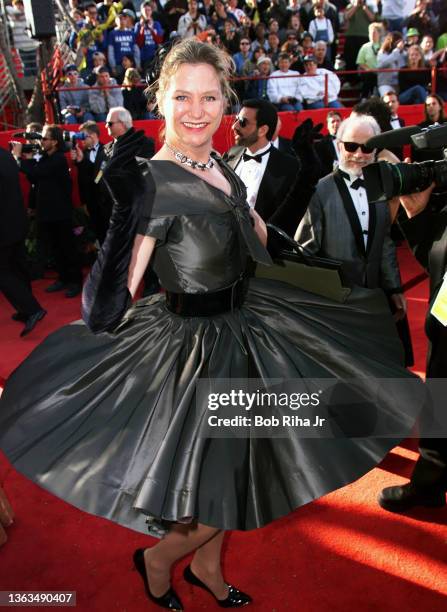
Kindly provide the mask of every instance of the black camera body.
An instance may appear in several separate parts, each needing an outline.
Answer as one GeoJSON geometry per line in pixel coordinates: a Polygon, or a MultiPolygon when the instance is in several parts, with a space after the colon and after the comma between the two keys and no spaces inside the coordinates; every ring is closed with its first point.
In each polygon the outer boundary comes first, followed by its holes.
{"type": "MultiPolygon", "coordinates": [[[[436,161],[432,160],[419,163],[415,162],[410,164],[402,162],[395,164],[383,161],[371,164],[364,168],[365,185],[369,201],[374,202],[388,200],[394,197],[424,191],[433,183],[435,184],[434,193],[447,193],[447,147],[444,151],[445,159],[436,161]]],[[[439,150],[447,145],[447,125],[434,125],[423,129],[404,128],[383,133],[369,140],[367,144],[373,147],[388,148],[413,143],[416,148],[420,149],[439,150]]]]}
{"type": "MultiPolygon", "coordinates": [[[[39,153],[41,152],[41,148],[39,144],[38,143],[20,143],[21,144],[22,144],[22,153],[39,153]]],[[[13,150],[12,149],[15,144],[19,144],[19,143],[18,141],[9,141],[9,147],[11,152],[13,150]]]]}

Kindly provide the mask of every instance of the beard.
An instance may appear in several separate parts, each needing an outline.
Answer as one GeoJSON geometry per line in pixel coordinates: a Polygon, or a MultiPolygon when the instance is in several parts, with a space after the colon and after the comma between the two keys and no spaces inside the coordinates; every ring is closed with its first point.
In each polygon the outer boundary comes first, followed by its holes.
{"type": "Polygon", "coordinates": [[[256,143],[258,139],[258,135],[257,130],[255,132],[244,137],[236,131],[235,132],[235,133],[237,137],[237,142],[236,142],[238,146],[243,146],[248,147],[256,143]]]}

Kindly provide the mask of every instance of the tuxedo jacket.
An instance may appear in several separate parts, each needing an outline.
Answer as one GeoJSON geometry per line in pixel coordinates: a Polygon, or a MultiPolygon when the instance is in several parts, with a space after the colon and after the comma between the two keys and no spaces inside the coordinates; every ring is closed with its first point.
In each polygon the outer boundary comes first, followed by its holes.
{"type": "Polygon", "coordinates": [[[340,260],[342,264],[342,280],[347,287],[355,285],[371,288],[381,288],[389,293],[402,291],[395,247],[389,235],[390,225],[389,209],[386,203],[369,204],[369,223],[367,244],[365,249],[363,232],[350,193],[340,173],[336,171],[320,180],[313,196],[295,235],[295,239],[313,254],[340,260]]]}
{"type": "MultiPolygon", "coordinates": [[[[278,226],[288,233],[293,232],[296,225],[297,211],[299,207],[297,200],[289,195],[296,187],[300,172],[300,165],[297,159],[272,147],[266,167],[260,185],[255,206],[256,211],[264,221],[278,226]]],[[[224,159],[234,170],[237,166],[246,147],[234,146],[224,155],[224,159]]]]}
{"type": "Polygon", "coordinates": [[[8,246],[23,240],[26,236],[27,224],[26,215],[20,185],[18,165],[12,155],[7,151],[0,148],[0,247],[8,246]]]}
{"type": "Polygon", "coordinates": [[[334,147],[334,140],[328,135],[315,143],[315,150],[320,159],[322,171],[322,176],[332,173],[334,169],[334,162],[338,160],[334,147]]]}
{"type": "Polygon", "coordinates": [[[99,187],[95,184],[94,180],[100,170],[102,162],[105,161],[104,146],[100,143],[98,149],[94,162],[90,161],[88,149],[84,151],[84,156],[81,162],[77,162],[76,164],[78,171],[78,182],[81,201],[89,206],[90,205],[94,205],[97,201],[99,191],[99,187]]]}

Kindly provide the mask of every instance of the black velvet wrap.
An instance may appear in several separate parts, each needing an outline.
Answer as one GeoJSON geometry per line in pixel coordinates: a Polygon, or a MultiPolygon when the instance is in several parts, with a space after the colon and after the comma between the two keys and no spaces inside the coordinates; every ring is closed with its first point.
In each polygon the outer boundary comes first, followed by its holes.
{"type": "Polygon", "coordinates": [[[114,155],[103,168],[103,181],[110,194],[113,204],[109,228],[104,242],[83,289],[81,314],[84,321],[90,330],[95,333],[113,330],[131,305],[132,299],[127,287],[128,270],[130,263],[134,239],[143,202],[147,195],[147,185],[143,182],[141,172],[135,156],[141,145],[144,133],[140,131],[134,133],[114,150],[114,155]]]}

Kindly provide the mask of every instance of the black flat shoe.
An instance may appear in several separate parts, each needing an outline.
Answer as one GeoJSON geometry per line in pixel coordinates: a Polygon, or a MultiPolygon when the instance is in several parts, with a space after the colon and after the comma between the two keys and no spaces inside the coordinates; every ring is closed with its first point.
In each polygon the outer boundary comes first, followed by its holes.
{"type": "Polygon", "coordinates": [[[213,596],[220,607],[227,608],[234,608],[246,606],[252,602],[252,598],[248,595],[240,591],[235,587],[228,584],[229,593],[226,599],[222,600],[218,599],[212,592],[192,571],[189,565],[185,569],[183,575],[185,580],[189,583],[205,590],[213,596]]]}
{"type": "Polygon", "coordinates": [[[26,318],[24,327],[21,333],[20,332],[20,337],[24,337],[32,331],[38,322],[42,320],[47,313],[47,310],[41,309],[35,313],[26,318]]]}
{"type": "Polygon", "coordinates": [[[28,320],[28,315],[25,314],[20,312],[16,312],[11,316],[12,320],[19,322],[26,322],[27,318],[28,320]]]}
{"type": "Polygon", "coordinates": [[[404,512],[416,506],[431,507],[444,507],[446,503],[445,491],[438,489],[420,489],[410,482],[404,485],[388,487],[382,490],[378,498],[378,502],[381,507],[392,512],[404,512]]]}
{"type": "Polygon", "coordinates": [[[150,591],[144,559],[144,553],[145,549],[137,549],[134,553],[133,557],[134,565],[141,576],[143,581],[146,593],[150,600],[159,606],[170,610],[179,612],[183,611],[183,606],[179,598],[173,589],[169,588],[167,592],[163,596],[155,597],[150,591]]]}

